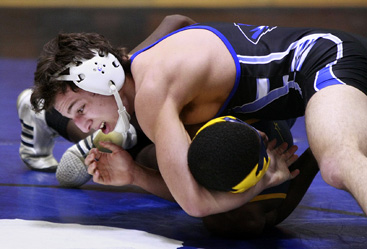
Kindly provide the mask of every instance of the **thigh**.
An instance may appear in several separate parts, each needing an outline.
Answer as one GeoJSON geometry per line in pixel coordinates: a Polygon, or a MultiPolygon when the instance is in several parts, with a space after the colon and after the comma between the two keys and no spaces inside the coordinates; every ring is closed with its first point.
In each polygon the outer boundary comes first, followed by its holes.
{"type": "Polygon", "coordinates": [[[365,94],[353,87],[345,85],[336,85],[327,87],[316,93],[310,100],[306,108],[306,113],[305,117],[307,134],[310,147],[319,163],[323,156],[337,156],[343,154],[353,152],[363,152],[366,156],[367,148],[367,134],[366,130],[367,116],[367,98],[365,94]]]}

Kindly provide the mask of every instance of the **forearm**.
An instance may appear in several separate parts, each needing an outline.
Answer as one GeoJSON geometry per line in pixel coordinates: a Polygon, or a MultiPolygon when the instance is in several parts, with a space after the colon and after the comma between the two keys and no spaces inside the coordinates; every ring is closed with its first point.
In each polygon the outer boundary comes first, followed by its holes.
{"type": "Polygon", "coordinates": [[[137,164],[134,171],[134,179],[132,183],[132,184],[141,188],[148,192],[167,200],[171,201],[175,201],[171,194],[161,175],[157,170],[153,169],[140,165],[137,164]]]}
{"type": "Polygon", "coordinates": [[[227,192],[211,191],[198,184],[192,175],[187,164],[187,152],[189,144],[189,137],[185,138],[185,134],[183,130],[181,132],[177,130],[171,133],[168,127],[165,131],[166,138],[175,137],[175,139],[169,141],[159,140],[156,145],[157,150],[158,162],[161,174],[169,189],[175,199],[185,212],[192,216],[199,217],[207,216],[213,214],[225,212],[239,207],[249,201],[263,190],[266,186],[266,182],[260,181],[256,186],[241,194],[235,194],[227,192]],[[182,136],[178,135],[182,132],[182,136]]]}
{"type": "Polygon", "coordinates": [[[191,140],[180,120],[173,118],[175,110],[171,110],[173,105],[169,100],[167,104],[160,108],[162,121],[155,125],[150,125],[157,129],[152,139],[155,143],[159,169],[163,179],[172,195],[177,202],[186,213],[192,216],[199,217],[207,216],[213,214],[225,212],[239,207],[249,201],[264,189],[266,183],[260,181],[258,185],[241,194],[236,194],[224,192],[211,191],[198,184],[191,173],[187,161],[187,155],[191,140]],[[164,120],[170,120],[169,123],[164,120]]]}
{"type": "MultiPolygon", "coordinates": [[[[245,192],[240,194],[235,194],[227,192],[210,191],[202,187],[195,182],[194,187],[187,186],[185,187],[179,184],[179,180],[175,182],[175,184],[182,194],[185,194],[185,203],[183,203],[181,197],[175,196],[180,199],[181,204],[179,203],[184,210],[190,215],[197,217],[203,217],[209,215],[228,211],[241,206],[249,201],[261,192],[265,187],[261,184],[259,184],[245,192]],[[192,191],[188,189],[196,189],[192,191]]],[[[141,188],[150,193],[170,201],[175,201],[175,200],[162,177],[159,171],[141,165],[137,165],[134,174],[134,180],[131,184],[141,188]]]]}
{"type": "Polygon", "coordinates": [[[260,183],[242,193],[236,193],[236,194],[228,192],[213,191],[206,190],[208,189],[203,189],[204,192],[208,191],[209,196],[205,198],[201,196],[198,198],[197,207],[193,210],[198,213],[191,212],[190,215],[198,217],[204,217],[209,215],[221,213],[229,211],[240,207],[247,203],[260,193],[267,187],[260,183]]]}
{"type": "Polygon", "coordinates": [[[189,215],[201,217],[224,212],[237,208],[248,202],[265,189],[269,187],[277,185],[287,180],[295,177],[299,173],[295,172],[289,173],[288,166],[295,161],[297,157],[294,153],[297,148],[292,146],[288,151],[285,144],[274,149],[275,141],[269,144],[268,154],[272,163],[267,172],[255,186],[240,194],[236,194],[225,192],[211,191],[198,184],[191,173],[187,161],[187,153],[190,143],[190,139],[182,128],[178,129],[171,129],[165,126],[164,135],[168,138],[174,137],[176,139],[168,141],[164,139],[158,140],[156,146],[159,165],[162,175],[173,196],[179,204],[189,215]]]}

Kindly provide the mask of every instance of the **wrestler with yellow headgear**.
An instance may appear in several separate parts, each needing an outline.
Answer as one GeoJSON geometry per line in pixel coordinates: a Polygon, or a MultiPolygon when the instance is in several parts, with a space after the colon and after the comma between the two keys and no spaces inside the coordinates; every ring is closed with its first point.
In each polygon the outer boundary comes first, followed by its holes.
{"type": "Polygon", "coordinates": [[[196,134],[190,147],[188,154],[188,161],[191,172],[197,181],[202,185],[210,189],[222,191],[230,191],[234,193],[239,193],[243,192],[257,183],[267,171],[270,161],[266,151],[266,147],[262,138],[256,129],[241,120],[231,116],[224,116],[212,120],[205,124],[196,134]]]}

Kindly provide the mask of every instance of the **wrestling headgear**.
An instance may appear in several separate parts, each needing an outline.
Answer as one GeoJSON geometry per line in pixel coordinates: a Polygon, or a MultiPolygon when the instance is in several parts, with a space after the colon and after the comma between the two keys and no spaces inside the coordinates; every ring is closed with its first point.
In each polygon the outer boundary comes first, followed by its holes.
{"type": "Polygon", "coordinates": [[[125,73],[122,66],[116,57],[110,53],[106,54],[100,53],[96,50],[90,50],[94,53],[94,57],[90,59],[83,59],[72,62],[65,66],[62,71],[55,75],[57,80],[64,81],[71,81],[75,83],[75,85],[84,90],[90,92],[103,95],[114,95],[118,108],[119,117],[114,132],[122,133],[123,139],[122,147],[126,149],[130,148],[136,144],[137,140],[135,128],[129,123],[130,117],[125,108],[118,92],[122,87],[125,81],[125,73]],[[69,74],[60,74],[66,71],[69,68],[69,74]]]}

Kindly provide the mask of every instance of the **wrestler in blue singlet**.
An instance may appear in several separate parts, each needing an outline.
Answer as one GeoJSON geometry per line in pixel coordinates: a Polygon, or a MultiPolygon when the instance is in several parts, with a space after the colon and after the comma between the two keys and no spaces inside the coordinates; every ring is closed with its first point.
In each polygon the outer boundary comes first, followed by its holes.
{"type": "MultiPolygon", "coordinates": [[[[232,91],[216,116],[232,115],[244,120],[250,119],[271,120],[289,119],[304,116],[305,106],[314,93],[330,85],[341,84],[352,85],[367,94],[367,39],[338,31],[307,28],[285,28],[273,26],[258,26],[236,23],[208,23],[206,24],[197,24],[183,28],[170,34],[148,47],[135,53],[131,58],[132,62],[138,54],[150,48],[164,39],[176,33],[189,29],[204,29],[215,33],[225,44],[232,56],[236,66],[236,80],[232,91]]],[[[281,185],[267,190],[259,195],[287,193],[288,182],[281,185]]]]}
{"type": "Polygon", "coordinates": [[[232,55],[237,68],[237,72],[235,85],[226,102],[216,116],[233,115],[245,120],[250,118],[265,119],[286,119],[303,116],[307,102],[315,92],[329,85],[342,84],[352,85],[367,94],[367,41],[363,38],[337,31],[307,28],[285,28],[273,26],[256,26],[237,23],[210,23],[208,24],[198,24],[184,28],[168,35],[150,46],[138,52],[132,56],[132,62],[137,54],[148,49],[172,34],[189,29],[204,29],[212,31],[223,41],[232,55]]]}

